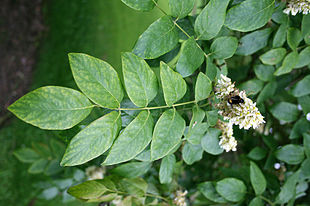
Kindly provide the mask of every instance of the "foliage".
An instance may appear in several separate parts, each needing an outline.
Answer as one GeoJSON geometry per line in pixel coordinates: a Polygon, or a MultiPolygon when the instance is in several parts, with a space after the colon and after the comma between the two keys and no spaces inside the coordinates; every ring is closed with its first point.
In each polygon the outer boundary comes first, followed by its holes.
{"type": "MultiPolygon", "coordinates": [[[[64,166],[80,165],[96,158],[95,162],[101,161],[102,165],[108,168],[109,175],[101,180],[91,180],[72,187],[67,192],[73,196],[87,202],[106,202],[111,201],[115,204],[121,200],[124,205],[182,205],[186,201],[194,205],[234,204],[261,205],[265,202],[270,205],[285,204],[310,203],[307,194],[309,178],[309,136],[309,75],[308,49],[310,32],[305,25],[310,24],[308,16],[289,16],[283,13],[285,3],[272,0],[199,1],[194,4],[191,0],[170,0],[171,17],[154,1],[122,0],[131,8],[143,11],[158,7],[164,15],[148,27],[139,38],[132,52],[122,53],[123,80],[108,62],[80,53],[69,53],[69,60],[74,79],[81,92],[68,88],[53,86],[39,88],[27,94],[9,107],[10,111],[23,120],[35,126],[46,129],[68,130],[74,133],[60,164],[64,166]],[[257,98],[257,106],[265,117],[265,124],[255,130],[239,125],[243,129],[233,128],[238,142],[237,150],[224,154],[223,137],[233,131],[225,123],[218,125],[229,113],[224,115],[218,105],[222,105],[228,112],[239,107],[235,105],[227,103],[229,93],[221,100],[217,84],[232,86],[229,79],[224,80],[226,75],[230,76],[241,90],[245,90],[253,99],[257,98]],[[104,114],[81,130],[78,124],[91,112],[97,110],[104,114]],[[187,201],[180,190],[188,190],[187,201]]],[[[16,152],[16,156],[21,160],[41,166],[46,163],[28,148],[16,152]]],[[[256,109],[255,104],[240,92],[244,101],[237,103],[251,106],[256,109]]],[[[228,91],[233,88],[223,88],[228,91]]]]}

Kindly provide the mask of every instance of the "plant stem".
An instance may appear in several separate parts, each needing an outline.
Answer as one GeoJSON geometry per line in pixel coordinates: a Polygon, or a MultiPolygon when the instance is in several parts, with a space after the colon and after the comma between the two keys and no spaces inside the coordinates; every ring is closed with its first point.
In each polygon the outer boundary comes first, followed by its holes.
{"type": "Polygon", "coordinates": [[[163,9],[159,7],[158,3],[154,0],[152,0],[155,5],[163,14],[168,15],[163,9]]]}
{"type": "Polygon", "coordinates": [[[272,206],[276,205],[272,202],[272,201],[265,197],[261,195],[258,197],[267,202],[272,206]]]}
{"type": "MultiPolygon", "coordinates": [[[[191,36],[178,24],[177,23],[178,17],[174,22],[173,20],[174,25],[178,28],[189,38],[191,38],[191,36]]],[[[159,7],[158,3],[154,0],[152,0],[155,5],[164,15],[169,15],[160,7],[159,7]]],[[[198,48],[200,48],[203,52],[205,57],[207,58],[207,57],[212,53],[206,54],[197,42],[198,39],[194,39],[198,48]]]]}
{"type": "Polygon", "coordinates": [[[139,108],[118,108],[117,110],[121,111],[126,110],[149,110],[158,109],[165,108],[176,107],[189,104],[196,103],[195,99],[194,101],[185,102],[177,104],[173,104],[172,106],[164,105],[166,106],[149,107],[139,108]]]}
{"type": "Polygon", "coordinates": [[[165,202],[169,202],[169,200],[168,199],[161,196],[151,194],[147,193],[146,192],[145,196],[152,197],[164,200],[165,202]]]}
{"type": "MultiPolygon", "coordinates": [[[[145,193],[144,196],[152,197],[157,198],[163,200],[167,202],[168,202],[170,201],[166,198],[158,195],[154,195],[149,193],[145,193]]],[[[132,194],[121,191],[108,189],[106,190],[113,193],[115,193],[123,195],[128,195],[135,196],[137,195],[132,195],[132,194]]]]}

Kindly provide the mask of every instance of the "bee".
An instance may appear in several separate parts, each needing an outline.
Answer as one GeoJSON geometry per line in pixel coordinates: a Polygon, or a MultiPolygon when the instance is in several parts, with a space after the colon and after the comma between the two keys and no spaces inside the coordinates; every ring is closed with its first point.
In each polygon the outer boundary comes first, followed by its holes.
{"type": "Polygon", "coordinates": [[[229,97],[228,102],[231,106],[235,104],[245,103],[244,102],[244,100],[238,95],[233,96],[229,97]]]}

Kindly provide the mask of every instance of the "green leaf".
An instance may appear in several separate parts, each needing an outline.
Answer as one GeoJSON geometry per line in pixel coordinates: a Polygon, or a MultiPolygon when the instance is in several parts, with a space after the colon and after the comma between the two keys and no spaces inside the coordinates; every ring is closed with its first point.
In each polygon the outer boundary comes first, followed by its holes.
{"type": "Polygon", "coordinates": [[[192,109],[192,118],[188,127],[188,130],[186,136],[187,140],[191,142],[193,144],[200,144],[201,138],[202,136],[205,132],[208,127],[205,123],[201,124],[205,116],[205,112],[197,105],[194,105],[192,109]]]}
{"type": "Polygon", "coordinates": [[[288,22],[289,18],[290,15],[285,14],[283,11],[284,10],[286,6],[286,2],[280,2],[278,3],[277,1],[276,6],[274,13],[272,15],[272,20],[277,23],[280,24],[284,24],[288,22]]]}
{"type": "Polygon", "coordinates": [[[289,144],[282,147],[278,150],[275,153],[276,158],[289,164],[295,165],[299,164],[303,161],[304,157],[304,150],[302,146],[291,144],[289,144]]]}
{"type": "Polygon", "coordinates": [[[302,134],[306,132],[310,131],[310,122],[305,118],[300,118],[294,125],[290,134],[289,139],[296,139],[302,137],[302,134]]]}
{"type": "MultiPolygon", "coordinates": [[[[40,142],[32,142],[32,146],[33,150],[43,158],[45,159],[49,159],[52,158],[52,154],[50,149],[48,145],[40,142]]],[[[62,151],[57,151],[60,152],[62,151]]]]}
{"type": "Polygon", "coordinates": [[[286,122],[291,122],[297,120],[299,113],[299,111],[296,105],[286,102],[281,102],[271,107],[270,111],[275,118],[279,120],[282,120],[286,122]]]}
{"type": "MultiPolygon", "coordinates": [[[[149,11],[153,9],[155,5],[153,1],[154,0],[120,0],[129,7],[136,10],[141,11],[149,11]]],[[[156,2],[158,1],[156,0],[155,0],[156,2]]]]}
{"type": "Polygon", "coordinates": [[[112,109],[119,107],[124,95],[120,80],[117,73],[113,68],[113,67],[104,61],[90,56],[85,54],[77,53],[69,53],[69,60],[72,72],[76,83],[83,93],[94,102],[100,106],[112,109]]]}
{"type": "Polygon", "coordinates": [[[287,40],[288,44],[292,50],[296,50],[296,49],[301,41],[302,41],[303,38],[301,33],[299,29],[291,27],[292,28],[288,28],[287,33],[287,40]]]}
{"type": "Polygon", "coordinates": [[[310,32],[306,34],[304,38],[305,43],[308,45],[310,45],[310,32]]]}
{"type": "Polygon", "coordinates": [[[229,28],[233,30],[241,31],[242,32],[246,32],[255,30],[265,25],[271,17],[274,10],[274,0],[259,0],[261,1],[253,0],[246,0],[239,4],[238,4],[230,9],[229,10],[226,17],[225,25],[229,28]]]}
{"type": "Polygon", "coordinates": [[[52,181],[54,185],[55,184],[59,189],[63,190],[69,188],[73,183],[73,178],[67,178],[63,179],[57,179],[52,181]]]}
{"type": "Polygon", "coordinates": [[[300,52],[298,62],[295,66],[295,68],[301,68],[308,65],[309,63],[310,65],[310,46],[307,47],[300,52]]]}
{"type": "Polygon", "coordinates": [[[152,163],[150,162],[132,162],[124,164],[123,164],[111,170],[111,173],[114,174],[124,177],[131,178],[133,178],[144,175],[151,167],[152,163]]]}
{"type": "Polygon", "coordinates": [[[138,57],[132,53],[127,52],[122,54],[122,64],[124,81],[126,90],[129,97],[134,104],[139,107],[145,107],[154,99],[157,94],[158,86],[157,78],[153,71],[149,66],[142,58],[138,57]]]}
{"type": "Polygon", "coordinates": [[[274,71],[275,71],[274,67],[270,65],[268,65],[258,64],[254,66],[254,71],[258,79],[259,79],[263,81],[268,81],[272,80],[274,71]]]}
{"type": "Polygon", "coordinates": [[[32,163],[40,159],[40,156],[33,150],[29,148],[22,148],[17,150],[13,153],[18,160],[25,163],[32,163]]]}
{"type": "Polygon", "coordinates": [[[302,23],[301,24],[301,28],[302,36],[305,37],[308,33],[309,35],[310,29],[310,16],[308,15],[303,15],[302,23]]]}
{"type": "Polygon", "coordinates": [[[107,188],[103,185],[105,184],[101,184],[101,180],[90,180],[92,181],[87,181],[69,188],[67,192],[71,195],[77,198],[82,199],[92,199],[97,198],[104,194],[107,190],[107,188]]]}
{"type": "Polygon", "coordinates": [[[209,126],[207,123],[198,123],[189,128],[187,135],[186,133],[186,139],[192,144],[196,144],[194,145],[200,144],[202,138],[207,130],[208,130],[209,126]]]}
{"type": "Polygon", "coordinates": [[[223,197],[228,200],[232,202],[237,202],[243,199],[245,195],[246,191],[246,187],[244,183],[240,180],[235,178],[226,178],[216,183],[216,191],[223,197]]]}
{"type": "Polygon", "coordinates": [[[252,79],[250,80],[249,80],[241,84],[239,87],[240,90],[244,90],[249,94],[254,95],[261,91],[264,85],[264,82],[260,80],[256,79],[252,79]]]}
{"type": "Polygon", "coordinates": [[[185,122],[184,120],[178,113],[175,109],[169,109],[164,112],[159,119],[156,124],[154,129],[151,147],[151,158],[153,161],[161,158],[169,154],[169,152],[173,150],[180,142],[182,136],[185,129],[185,122]]]}
{"type": "MultiPolygon", "coordinates": [[[[108,193],[110,194],[103,195],[97,198],[88,200],[85,202],[89,203],[93,203],[96,202],[94,203],[106,202],[110,202],[117,198],[118,197],[117,193],[108,193]]],[[[125,199],[122,201],[125,201],[126,197],[125,199]]]]}
{"type": "Polygon", "coordinates": [[[275,34],[272,45],[274,47],[282,47],[286,40],[287,32],[287,24],[281,24],[276,33],[275,34]]]}
{"type": "Polygon", "coordinates": [[[284,57],[286,53],[286,49],[282,48],[275,48],[277,49],[272,49],[260,56],[259,58],[262,62],[263,64],[270,65],[275,65],[279,63],[284,57]]]}
{"type": "MultiPolygon", "coordinates": [[[[278,148],[279,147],[278,143],[274,138],[270,138],[270,136],[263,136],[263,140],[265,144],[270,150],[274,150],[278,148]]],[[[270,154],[269,155],[270,157],[270,154]]]]}
{"type": "Polygon", "coordinates": [[[28,172],[31,174],[36,174],[44,172],[46,165],[47,167],[48,161],[49,160],[44,159],[40,159],[36,161],[32,163],[33,164],[29,167],[28,172]]]}
{"type": "Polygon", "coordinates": [[[214,202],[219,203],[227,203],[227,200],[219,195],[214,186],[212,182],[207,181],[207,182],[200,183],[198,186],[198,190],[208,199],[214,202]]]}
{"type": "Polygon", "coordinates": [[[207,123],[208,121],[209,126],[211,126],[211,127],[215,126],[218,120],[218,111],[214,110],[210,111],[206,111],[207,123]]]}
{"type": "Polygon", "coordinates": [[[262,172],[258,166],[253,162],[251,160],[250,165],[250,177],[251,183],[254,189],[256,195],[260,195],[265,191],[267,184],[266,180],[262,172]]]}
{"type": "Polygon", "coordinates": [[[254,200],[253,198],[249,204],[249,206],[264,206],[264,204],[262,200],[258,197],[255,197],[254,200]]]}
{"type": "Polygon", "coordinates": [[[208,132],[204,135],[201,141],[201,145],[204,150],[208,153],[214,155],[222,154],[223,150],[219,145],[219,137],[221,133],[221,130],[214,128],[209,128],[208,132]]]}
{"type": "MultiPolygon", "coordinates": [[[[301,80],[292,88],[292,92],[293,96],[298,97],[304,96],[310,94],[310,75],[305,76],[302,80],[301,80]]],[[[309,57],[310,59],[310,56],[309,57]]]]}
{"type": "Polygon", "coordinates": [[[62,171],[63,169],[64,168],[60,167],[60,161],[56,159],[54,159],[50,161],[46,167],[44,171],[44,173],[47,177],[48,176],[54,175],[62,171]]]}
{"type": "Polygon", "coordinates": [[[299,97],[298,100],[298,104],[300,104],[304,113],[306,114],[310,112],[310,103],[309,105],[310,99],[310,95],[306,95],[306,96],[299,97]]]}
{"type": "Polygon", "coordinates": [[[243,55],[245,56],[250,55],[267,46],[268,40],[269,37],[272,31],[272,29],[271,28],[267,28],[265,29],[259,30],[246,35],[241,38],[240,41],[239,46],[236,52],[237,55],[243,55]]]}
{"type": "Polygon", "coordinates": [[[196,145],[194,145],[188,142],[186,142],[182,150],[182,155],[184,162],[188,165],[192,165],[193,163],[198,161],[202,159],[203,154],[203,150],[200,144],[196,145]]]}
{"type": "Polygon", "coordinates": [[[220,0],[222,1],[214,0],[210,0],[209,2],[201,12],[196,19],[195,24],[195,29],[196,33],[200,36],[198,38],[202,40],[209,40],[213,38],[218,34],[222,27],[224,23],[226,14],[226,9],[228,5],[229,1],[230,0],[220,0]]]}
{"type": "Polygon", "coordinates": [[[190,132],[190,131],[193,127],[193,126],[198,124],[202,122],[205,116],[205,114],[204,110],[201,109],[198,105],[194,105],[192,109],[192,119],[191,119],[188,132],[190,132]]]}
{"type": "Polygon", "coordinates": [[[153,59],[158,57],[172,50],[177,44],[179,39],[178,32],[172,20],[169,16],[164,16],[156,21],[150,25],[147,29],[139,38],[133,50],[133,53],[142,58],[147,59],[153,59]]]}
{"type": "Polygon", "coordinates": [[[195,87],[195,98],[196,102],[203,100],[208,98],[212,90],[212,83],[210,79],[204,74],[201,71],[198,75],[195,87]]]}
{"type": "Polygon", "coordinates": [[[137,178],[131,179],[125,178],[120,181],[121,188],[122,187],[124,191],[124,192],[135,196],[142,196],[146,193],[148,185],[142,178],[137,178]]]}
{"type": "Polygon", "coordinates": [[[216,38],[212,43],[210,49],[212,57],[218,59],[226,59],[232,57],[236,50],[238,46],[238,41],[236,37],[224,36],[222,37],[216,38]]]}
{"type": "Polygon", "coordinates": [[[171,12],[172,16],[177,17],[180,19],[186,17],[192,10],[194,6],[195,2],[195,0],[169,0],[169,5],[171,12]]]}
{"type": "Polygon", "coordinates": [[[206,60],[206,74],[211,81],[213,81],[217,75],[217,71],[218,69],[212,62],[213,59],[209,58],[211,57],[207,57],[206,60]]]}
{"type": "Polygon", "coordinates": [[[93,106],[87,98],[81,93],[75,90],[67,88],[54,86],[46,86],[35,90],[25,95],[16,101],[8,107],[9,112],[10,111],[22,120],[28,123],[38,127],[42,129],[57,130],[69,129],[77,124],[87,117],[91,111],[93,106]]]}
{"type": "Polygon", "coordinates": [[[310,177],[310,159],[308,155],[308,158],[305,160],[303,162],[301,166],[300,173],[300,179],[309,179],[310,177]]]}
{"type": "Polygon", "coordinates": [[[167,184],[171,183],[172,179],[173,172],[174,166],[176,162],[176,159],[174,155],[172,154],[170,154],[162,159],[160,167],[159,175],[159,179],[161,184],[167,184]]]}
{"type": "Polygon", "coordinates": [[[276,81],[272,81],[270,82],[266,85],[265,86],[258,96],[257,99],[257,104],[261,104],[262,103],[269,98],[272,98],[273,97],[275,93],[277,88],[277,84],[276,81]]]}
{"type": "Polygon", "coordinates": [[[179,73],[173,71],[168,65],[163,62],[161,62],[160,67],[160,75],[165,101],[168,106],[170,106],[179,100],[185,95],[187,88],[187,87],[186,83],[182,77],[179,73]]]}
{"type": "Polygon", "coordinates": [[[61,166],[70,166],[79,165],[89,161],[101,155],[108,150],[119,133],[121,126],[121,116],[119,112],[114,111],[96,120],[90,124],[76,135],[72,139],[69,145],[61,162],[61,166]]]}
{"type": "Polygon", "coordinates": [[[176,66],[176,71],[177,71],[184,77],[190,76],[190,75],[194,73],[203,62],[204,60],[204,52],[198,46],[196,42],[193,38],[190,38],[183,43],[181,50],[180,58],[179,59],[176,66]]]}
{"type": "Polygon", "coordinates": [[[303,136],[303,142],[305,153],[308,158],[310,158],[310,134],[306,133],[304,133],[303,136]]]}
{"type": "Polygon", "coordinates": [[[249,152],[247,156],[251,159],[259,161],[260,160],[264,159],[266,157],[267,153],[268,152],[264,149],[260,147],[256,147],[254,148],[249,152]]]}
{"type": "Polygon", "coordinates": [[[65,145],[61,142],[54,139],[50,139],[49,144],[51,148],[53,155],[59,159],[61,159],[64,154],[66,148],[65,145]]]}
{"type": "Polygon", "coordinates": [[[288,177],[288,178],[282,188],[280,192],[276,198],[276,199],[275,203],[279,204],[283,204],[288,202],[290,199],[294,197],[296,189],[296,185],[299,177],[299,172],[295,172],[295,173],[288,177]]]}
{"type": "Polygon", "coordinates": [[[150,149],[147,149],[143,151],[135,157],[135,161],[136,160],[147,162],[151,161],[151,153],[150,149]]]}
{"type": "Polygon", "coordinates": [[[277,69],[274,73],[274,75],[278,76],[291,72],[295,66],[298,62],[299,54],[295,51],[290,53],[284,58],[282,66],[277,69]]]}
{"type": "Polygon", "coordinates": [[[152,116],[149,111],[142,111],[124,130],[114,142],[110,151],[108,155],[103,164],[106,165],[112,165],[131,160],[144,150],[150,142],[152,138],[153,125],[154,125],[152,116]]]}
{"type": "Polygon", "coordinates": [[[51,188],[44,189],[41,194],[38,195],[38,198],[48,200],[50,200],[56,197],[59,192],[60,192],[57,187],[49,187],[51,188]]]}

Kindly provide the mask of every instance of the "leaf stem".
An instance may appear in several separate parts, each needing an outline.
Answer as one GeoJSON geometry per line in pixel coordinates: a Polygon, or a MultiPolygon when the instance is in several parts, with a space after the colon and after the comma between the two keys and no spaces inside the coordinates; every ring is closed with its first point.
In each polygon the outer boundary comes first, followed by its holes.
{"type": "MultiPolygon", "coordinates": [[[[166,198],[158,195],[154,195],[149,193],[145,193],[144,196],[152,197],[164,200],[165,202],[169,202],[170,201],[166,198]]],[[[137,196],[126,192],[125,192],[117,190],[115,190],[107,189],[107,191],[114,193],[120,194],[123,195],[135,196],[135,197],[137,196]]]]}
{"type": "Polygon", "coordinates": [[[155,5],[163,14],[168,15],[163,9],[159,7],[158,3],[154,0],[152,0],[155,5]]]}
{"type": "Polygon", "coordinates": [[[193,101],[185,102],[177,104],[174,104],[170,106],[168,105],[161,106],[151,107],[135,108],[118,108],[117,110],[121,111],[125,110],[129,111],[127,110],[147,110],[160,109],[165,108],[176,107],[189,104],[196,103],[196,102],[194,99],[193,101]]]}
{"type": "Polygon", "coordinates": [[[272,202],[272,201],[265,197],[261,195],[258,197],[267,202],[272,206],[276,205],[272,202]]]}
{"type": "Polygon", "coordinates": [[[149,193],[146,193],[145,196],[152,197],[164,200],[165,202],[169,202],[169,200],[168,199],[158,195],[154,195],[149,193]]]}
{"type": "MultiPolygon", "coordinates": [[[[178,17],[174,22],[173,20],[174,25],[178,28],[189,38],[191,38],[191,36],[177,23],[178,17]]],[[[154,0],[152,0],[155,5],[164,15],[169,15],[160,7],[159,7],[158,3],[154,0]]],[[[198,48],[200,48],[203,52],[205,57],[207,58],[211,53],[207,54],[206,54],[197,42],[198,38],[196,39],[194,39],[198,48]]]]}

